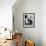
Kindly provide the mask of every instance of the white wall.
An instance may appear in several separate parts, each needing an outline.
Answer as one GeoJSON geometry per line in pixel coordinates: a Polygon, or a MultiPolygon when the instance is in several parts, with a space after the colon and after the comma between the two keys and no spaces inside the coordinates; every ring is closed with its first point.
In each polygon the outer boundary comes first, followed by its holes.
{"type": "Polygon", "coordinates": [[[15,22],[15,29],[19,31],[17,32],[22,32],[23,33],[23,37],[26,38],[30,39],[35,41],[36,46],[41,46],[41,36],[40,31],[41,33],[40,26],[40,21],[41,9],[41,1],[39,0],[23,0],[23,2],[19,3],[21,4],[16,7],[16,5],[14,5],[15,7],[13,9],[15,22]],[[35,13],[35,28],[24,28],[23,25],[23,13],[35,13]]]}
{"type": "Polygon", "coordinates": [[[16,1],[17,0],[0,0],[0,27],[6,27],[10,29],[12,28],[12,7],[16,1]]]}
{"type": "Polygon", "coordinates": [[[40,23],[41,27],[40,30],[41,28],[41,34],[42,46],[46,46],[46,0],[42,0],[41,3],[41,12],[40,21],[41,25],[40,23]]]}

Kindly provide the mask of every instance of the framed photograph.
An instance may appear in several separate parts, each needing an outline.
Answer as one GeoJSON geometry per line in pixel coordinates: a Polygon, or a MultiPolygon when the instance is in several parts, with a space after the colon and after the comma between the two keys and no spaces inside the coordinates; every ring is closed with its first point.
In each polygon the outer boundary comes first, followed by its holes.
{"type": "Polygon", "coordinates": [[[23,27],[28,28],[34,28],[35,26],[35,13],[23,13],[23,27]]]}

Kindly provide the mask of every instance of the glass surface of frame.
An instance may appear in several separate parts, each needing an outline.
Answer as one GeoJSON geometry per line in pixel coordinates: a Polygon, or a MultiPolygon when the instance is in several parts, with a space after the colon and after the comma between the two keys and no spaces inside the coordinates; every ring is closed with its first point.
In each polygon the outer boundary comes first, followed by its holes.
{"type": "Polygon", "coordinates": [[[34,28],[35,26],[35,13],[23,13],[23,27],[28,28],[34,28]]]}

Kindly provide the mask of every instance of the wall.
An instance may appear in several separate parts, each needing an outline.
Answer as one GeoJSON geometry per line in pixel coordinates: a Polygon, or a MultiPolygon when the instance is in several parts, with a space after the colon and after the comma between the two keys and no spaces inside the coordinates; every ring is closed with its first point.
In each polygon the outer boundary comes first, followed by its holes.
{"type": "Polygon", "coordinates": [[[46,46],[46,0],[42,0],[41,3],[41,12],[40,21],[41,25],[40,23],[41,29],[40,27],[41,32],[41,36],[42,46],[46,46]]]}
{"type": "Polygon", "coordinates": [[[10,29],[12,29],[12,8],[13,4],[17,1],[15,0],[0,0],[0,27],[6,27],[10,29]]]}
{"type": "Polygon", "coordinates": [[[14,25],[15,23],[15,30],[18,30],[18,32],[22,32],[23,34],[24,39],[27,39],[25,38],[29,39],[34,40],[36,45],[37,46],[41,46],[41,36],[40,31],[41,33],[40,28],[40,21],[41,9],[41,1],[39,0],[24,0],[16,7],[16,5],[14,5],[15,7],[13,7],[14,21],[15,19],[14,25]],[[23,25],[23,13],[35,13],[35,28],[24,28],[23,25]]]}

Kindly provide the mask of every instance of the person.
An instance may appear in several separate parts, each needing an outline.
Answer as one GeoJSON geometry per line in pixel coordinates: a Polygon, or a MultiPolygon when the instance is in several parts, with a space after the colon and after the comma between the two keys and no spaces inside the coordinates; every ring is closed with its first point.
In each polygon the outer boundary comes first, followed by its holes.
{"type": "Polygon", "coordinates": [[[25,16],[25,25],[32,25],[33,23],[30,16],[29,18],[26,14],[25,16]]]}

